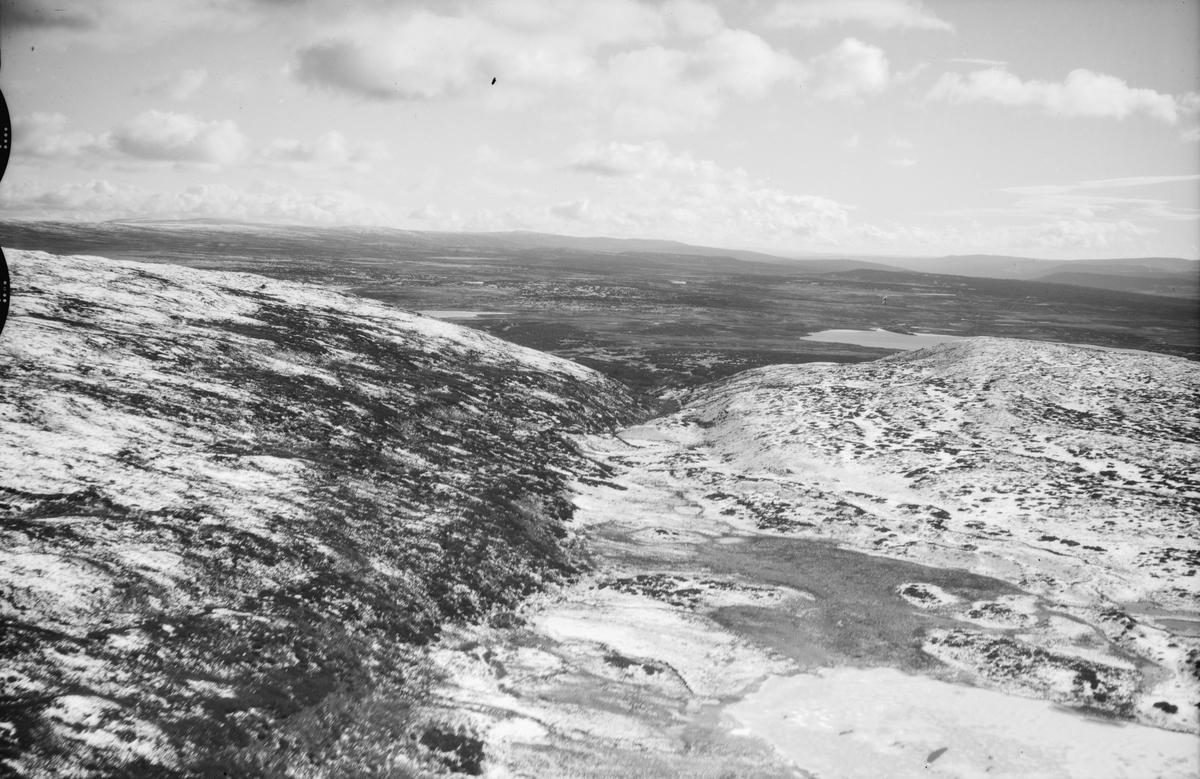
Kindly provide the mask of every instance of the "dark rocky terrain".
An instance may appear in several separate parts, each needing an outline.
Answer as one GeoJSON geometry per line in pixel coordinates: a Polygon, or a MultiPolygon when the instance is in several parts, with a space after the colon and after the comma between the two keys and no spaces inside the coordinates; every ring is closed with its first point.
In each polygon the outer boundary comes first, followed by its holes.
{"type": "Polygon", "coordinates": [[[416,705],[433,680],[422,653],[448,623],[513,620],[512,607],[549,584],[568,581],[588,565],[567,523],[574,511],[563,490],[572,476],[601,476],[564,434],[605,431],[644,414],[644,405],[625,388],[588,369],[447,324],[315,288],[238,274],[8,251],[17,294],[0,346],[0,667],[0,766],[23,776],[404,776],[455,769],[477,771],[483,748],[472,734],[445,728],[416,705]]]}

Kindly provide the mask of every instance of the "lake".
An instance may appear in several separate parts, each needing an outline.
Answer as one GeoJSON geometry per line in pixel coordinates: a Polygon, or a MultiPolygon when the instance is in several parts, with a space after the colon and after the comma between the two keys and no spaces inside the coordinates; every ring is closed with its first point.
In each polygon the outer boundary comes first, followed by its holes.
{"type": "Polygon", "coordinates": [[[898,333],[881,329],[861,330],[836,329],[821,331],[802,338],[800,340],[842,343],[881,348],[908,350],[919,349],[952,341],[961,340],[961,336],[919,333],[910,334],[898,333]]]}
{"type": "Polygon", "coordinates": [[[496,316],[503,315],[507,312],[489,311],[447,310],[424,310],[416,312],[422,315],[434,318],[445,319],[464,319],[475,318],[483,316],[496,316]]]}

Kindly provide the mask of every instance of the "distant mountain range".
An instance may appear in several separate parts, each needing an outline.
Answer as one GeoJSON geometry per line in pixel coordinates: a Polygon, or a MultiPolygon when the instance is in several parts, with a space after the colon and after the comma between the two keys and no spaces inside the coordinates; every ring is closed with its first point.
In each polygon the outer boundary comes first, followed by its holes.
{"type": "MultiPolygon", "coordinates": [[[[1164,257],[1076,260],[1067,261],[996,255],[954,255],[934,258],[906,257],[883,257],[877,262],[849,259],[841,261],[860,263],[855,268],[868,267],[936,274],[1046,282],[1177,297],[1200,297],[1200,260],[1164,257]]],[[[795,255],[790,258],[799,263],[812,262],[805,256],[795,255]]]]}
{"type": "Polygon", "coordinates": [[[1174,297],[1200,298],[1200,260],[1155,257],[1066,261],[997,255],[956,255],[940,257],[880,257],[842,256],[804,252],[778,252],[699,246],[669,240],[570,236],[524,231],[494,232],[436,232],[377,227],[314,227],[258,224],[208,219],[180,220],[124,219],[92,224],[55,222],[0,222],[0,245],[11,248],[39,249],[68,253],[107,250],[114,240],[135,255],[160,248],[164,232],[193,233],[211,239],[215,234],[245,233],[240,241],[260,242],[266,238],[271,247],[246,245],[241,248],[286,250],[286,244],[293,241],[316,242],[334,247],[347,237],[379,244],[376,248],[488,252],[528,249],[611,254],[615,258],[649,254],[704,258],[706,264],[726,258],[753,265],[799,265],[815,274],[870,269],[1004,279],[1029,280],[1174,297]]]}

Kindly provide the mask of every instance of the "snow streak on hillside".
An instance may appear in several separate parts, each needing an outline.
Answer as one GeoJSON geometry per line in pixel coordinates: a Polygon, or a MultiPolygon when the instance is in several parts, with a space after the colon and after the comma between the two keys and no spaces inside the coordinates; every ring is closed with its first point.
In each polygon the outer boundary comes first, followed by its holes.
{"type": "Polygon", "coordinates": [[[576,575],[580,564],[576,542],[563,524],[574,510],[563,494],[569,479],[593,469],[561,431],[602,433],[642,412],[628,390],[588,369],[463,328],[315,288],[246,275],[12,251],[14,305],[0,345],[0,658],[5,679],[0,707],[0,762],[30,776],[85,775],[92,767],[162,776],[291,774],[350,775],[367,766],[478,766],[479,741],[429,718],[413,705],[430,683],[422,649],[452,620],[503,619],[527,595],[576,575]]]}

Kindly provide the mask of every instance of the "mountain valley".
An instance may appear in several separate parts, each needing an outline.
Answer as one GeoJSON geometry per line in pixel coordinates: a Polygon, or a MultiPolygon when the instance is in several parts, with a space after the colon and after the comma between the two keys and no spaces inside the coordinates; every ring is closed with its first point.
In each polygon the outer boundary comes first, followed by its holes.
{"type": "MultiPolygon", "coordinates": [[[[1197,610],[1200,398],[1193,309],[1187,301],[1116,291],[861,268],[803,271],[752,260],[670,254],[626,255],[432,246],[394,257],[396,236],[325,234],[300,254],[300,231],[185,224],[158,255],[109,257],[6,248],[15,293],[0,343],[0,659],[0,765],[17,776],[878,776],[1042,775],[1084,777],[1194,776],[1200,695],[1200,614],[1197,610]],[[836,327],[943,333],[960,339],[913,351],[800,339],[836,327]],[[229,236],[230,248],[202,247],[196,236],[229,236]],[[1142,351],[1102,351],[1057,340],[1142,351]]],[[[64,229],[67,249],[109,231],[147,241],[162,227],[64,229]]]]}

